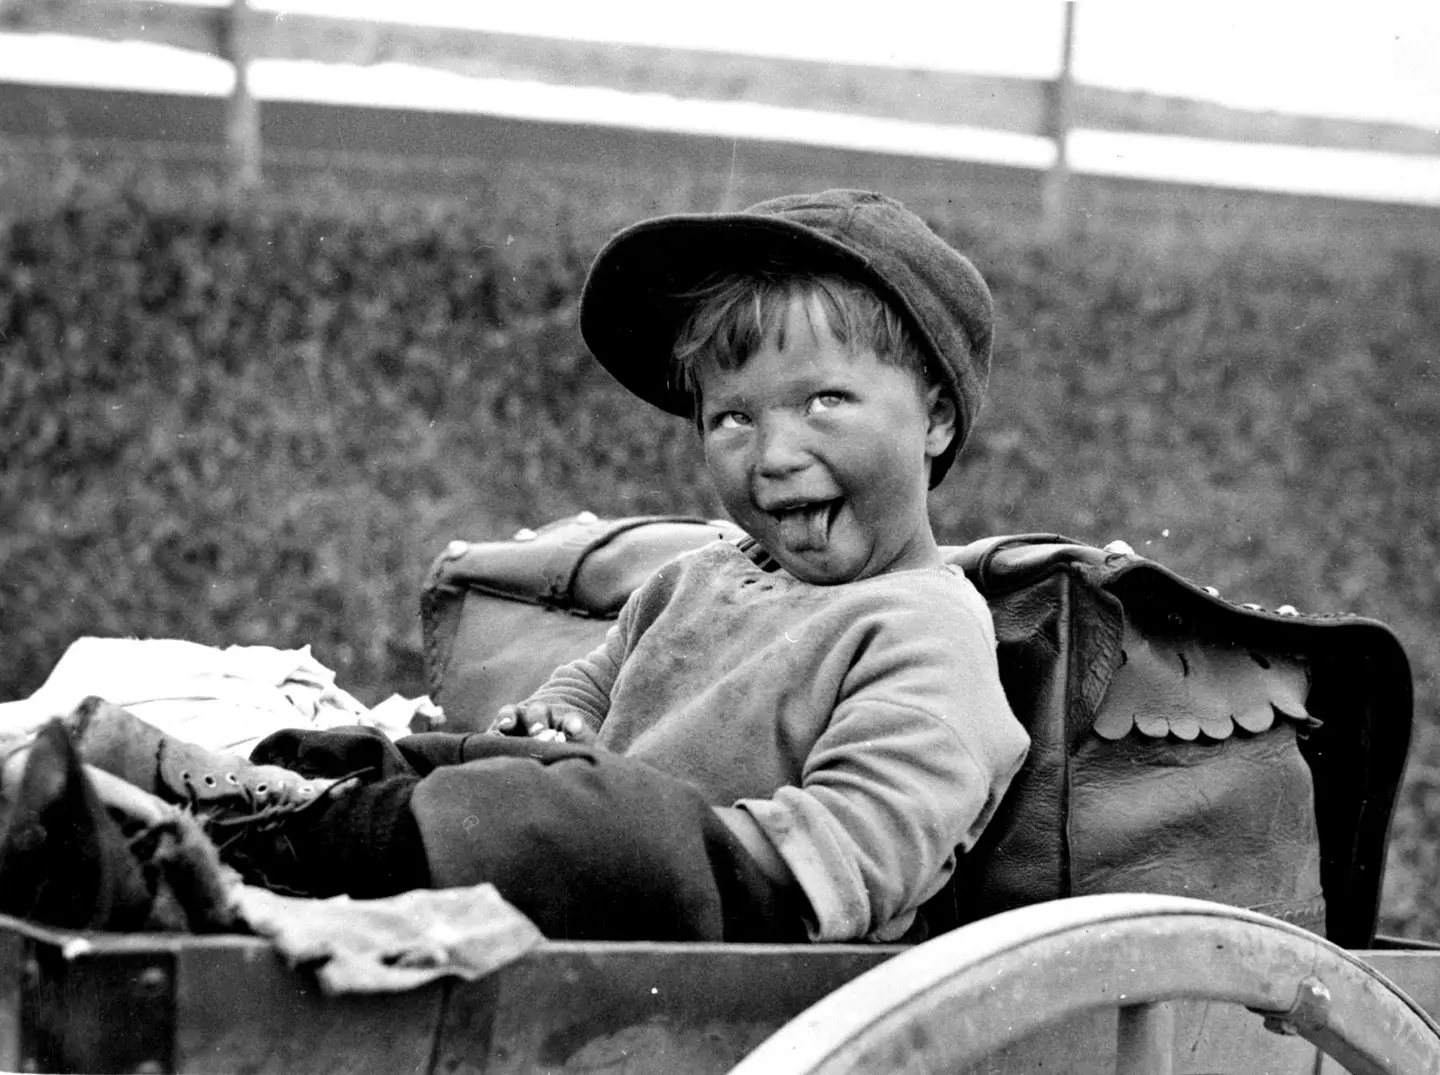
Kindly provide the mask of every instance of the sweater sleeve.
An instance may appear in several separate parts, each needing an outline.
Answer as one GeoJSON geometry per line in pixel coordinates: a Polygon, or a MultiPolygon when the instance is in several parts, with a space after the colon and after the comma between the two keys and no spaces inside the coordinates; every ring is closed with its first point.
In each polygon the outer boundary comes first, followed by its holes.
{"type": "Polygon", "coordinates": [[[609,711],[612,688],[624,658],[625,646],[621,623],[618,619],[608,630],[602,644],[585,656],[569,662],[555,669],[543,684],[532,693],[526,702],[546,702],[556,709],[578,713],[592,730],[598,731],[609,711]]]}
{"type": "Polygon", "coordinates": [[[525,701],[546,702],[557,708],[578,713],[594,731],[598,731],[610,710],[612,692],[621,669],[637,638],[671,597],[676,573],[673,565],[666,565],[649,578],[629,597],[600,645],[590,653],[556,668],[542,685],[525,701]]]}
{"type": "Polygon", "coordinates": [[[851,662],[830,721],[806,758],[801,785],[783,787],[767,799],[746,799],[736,804],[750,813],[788,864],[812,905],[811,937],[815,941],[894,940],[909,928],[920,905],[939,890],[954,870],[955,853],[973,847],[1025,756],[1029,739],[1011,712],[1000,684],[989,612],[977,596],[969,604],[908,605],[858,620],[834,656],[851,662]]]}

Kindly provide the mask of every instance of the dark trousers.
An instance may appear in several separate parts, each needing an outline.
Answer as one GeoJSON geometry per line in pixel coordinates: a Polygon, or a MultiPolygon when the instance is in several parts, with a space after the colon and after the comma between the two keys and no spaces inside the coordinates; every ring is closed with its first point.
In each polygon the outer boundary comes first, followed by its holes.
{"type": "Polygon", "coordinates": [[[422,839],[434,888],[491,883],[553,939],[631,939],[781,942],[803,941],[806,904],[800,892],[773,884],[692,785],[635,760],[580,745],[476,734],[423,733],[392,741],[373,728],[350,728],[327,731],[284,731],[266,738],[252,753],[252,761],[285,766],[310,776],[335,776],[364,771],[369,779],[416,779],[408,802],[422,839]]]}

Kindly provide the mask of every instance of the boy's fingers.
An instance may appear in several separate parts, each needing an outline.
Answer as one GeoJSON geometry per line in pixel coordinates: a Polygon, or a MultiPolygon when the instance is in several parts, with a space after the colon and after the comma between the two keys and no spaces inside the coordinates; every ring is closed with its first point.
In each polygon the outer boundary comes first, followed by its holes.
{"type": "Polygon", "coordinates": [[[595,734],[580,715],[573,713],[557,714],[547,702],[509,705],[500,708],[490,730],[498,734],[521,735],[548,740],[561,738],[584,741],[594,740],[595,734]]]}
{"type": "Polygon", "coordinates": [[[563,720],[563,730],[567,739],[579,742],[591,742],[597,737],[579,714],[570,714],[563,720]]]}
{"type": "Polygon", "coordinates": [[[552,725],[552,714],[549,704],[541,702],[526,707],[524,715],[526,729],[529,735],[536,736],[542,732],[550,730],[552,725]]]}
{"type": "Polygon", "coordinates": [[[518,724],[518,707],[514,705],[506,705],[499,709],[495,718],[492,722],[490,730],[503,734],[514,734],[518,724]]]}

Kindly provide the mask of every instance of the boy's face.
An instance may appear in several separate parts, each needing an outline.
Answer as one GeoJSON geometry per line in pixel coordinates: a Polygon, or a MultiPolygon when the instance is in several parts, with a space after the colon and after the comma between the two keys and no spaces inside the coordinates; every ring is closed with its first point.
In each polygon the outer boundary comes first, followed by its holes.
{"type": "Polygon", "coordinates": [[[955,408],[936,386],[927,390],[913,372],[882,362],[871,350],[846,348],[834,339],[818,306],[796,298],[785,316],[783,351],[776,333],[736,371],[710,367],[699,370],[700,426],[706,463],[727,511],[794,577],[816,584],[838,584],[898,570],[939,565],[941,561],[927,514],[928,463],[950,443],[955,431],[955,408]]]}

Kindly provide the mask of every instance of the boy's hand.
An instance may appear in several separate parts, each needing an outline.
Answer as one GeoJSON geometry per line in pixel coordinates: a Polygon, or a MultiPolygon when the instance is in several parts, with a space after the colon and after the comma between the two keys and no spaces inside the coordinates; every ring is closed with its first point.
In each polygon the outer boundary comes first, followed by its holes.
{"type": "Polygon", "coordinates": [[[488,730],[490,734],[522,736],[551,741],[566,741],[593,744],[598,736],[577,713],[560,714],[554,711],[547,702],[535,702],[502,706],[488,730]]]}

